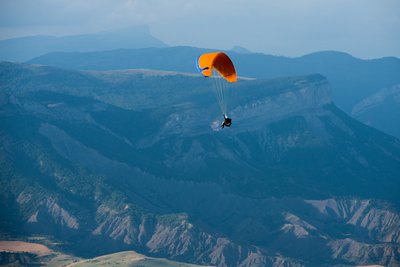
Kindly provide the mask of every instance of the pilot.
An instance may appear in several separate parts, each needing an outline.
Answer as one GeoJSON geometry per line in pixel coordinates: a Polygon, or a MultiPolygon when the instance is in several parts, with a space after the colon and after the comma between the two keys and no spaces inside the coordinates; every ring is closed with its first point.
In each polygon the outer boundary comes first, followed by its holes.
{"type": "Polygon", "coordinates": [[[221,123],[221,128],[224,128],[226,125],[226,127],[230,127],[232,122],[232,119],[227,117],[227,116],[226,114],[222,115],[224,116],[224,120],[222,124],[221,123]]]}

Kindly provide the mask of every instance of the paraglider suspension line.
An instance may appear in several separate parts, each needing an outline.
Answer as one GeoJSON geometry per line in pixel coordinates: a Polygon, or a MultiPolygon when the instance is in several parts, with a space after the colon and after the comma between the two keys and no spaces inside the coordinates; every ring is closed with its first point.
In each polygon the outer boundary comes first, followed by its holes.
{"type": "Polygon", "coordinates": [[[222,113],[222,114],[226,114],[227,110],[227,104],[226,99],[225,92],[227,85],[227,81],[226,81],[222,78],[218,72],[213,70],[212,79],[214,83],[216,99],[222,113]]]}

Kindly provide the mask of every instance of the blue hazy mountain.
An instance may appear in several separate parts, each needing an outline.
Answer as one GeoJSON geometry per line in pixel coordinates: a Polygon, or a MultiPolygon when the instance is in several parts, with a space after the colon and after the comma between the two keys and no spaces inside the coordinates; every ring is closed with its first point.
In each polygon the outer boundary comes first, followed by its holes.
{"type": "Polygon", "coordinates": [[[174,72],[138,70],[100,71],[79,71],[23,64],[1,63],[0,68],[0,120],[1,124],[0,177],[0,234],[16,237],[20,235],[43,234],[62,240],[62,248],[82,256],[92,257],[116,251],[134,249],[148,255],[201,264],[224,266],[277,266],[372,265],[397,266],[399,262],[400,224],[399,198],[400,144],[399,140],[354,120],[335,106],[331,99],[329,81],[319,74],[275,79],[241,80],[230,88],[230,113],[233,118],[232,128],[220,130],[220,116],[209,81],[193,75],[174,72]]]}
{"type": "Polygon", "coordinates": [[[245,48],[246,47],[238,46],[234,46],[230,51],[236,52],[237,53],[248,54],[252,53],[252,52],[245,48]]]}
{"type": "Polygon", "coordinates": [[[22,62],[49,52],[83,52],[109,50],[121,48],[163,47],[167,46],[164,43],[151,35],[147,26],[138,26],[127,28],[91,34],[75,35],[58,37],[52,36],[31,36],[4,40],[0,40],[0,61],[13,61],[22,62]]]}
{"type": "MultiPolygon", "coordinates": [[[[301,57],[292,58],[255,53],[247,54],[232,52],[227,52],[234,62],[239,75],[258,78],[272,78],[297,75],[322,74],[328,79],[332,87],[332,96],[335,103],[341,108],[350,113],[352,109],[359,101],[381,89],[400,83],[400,58],[385,58],[369,60],[362,60],[345,53],[330,51],[309,54],[301,57]]],[[[105,70],[135,68],[142,68],[188,72],[195,72],[194,61],[200,54],[211,50],[188,47],[172,47],[156,49],[152,48],[133,50],[122,50],[86,53],[52,53],[33,59],[28,63],[56,66],[74,69],[82,69],[105,70]]]]}
{"type": "Polygon", "coordinates": [[[381,130],[394,136],[400,139],[400,123],[398,123],[400,116],[400,83],[392,87],[382,89],[360,101],[358,104],[356,104],[352,110],[352,116],[365,123],[366,124],[381,130]]]}

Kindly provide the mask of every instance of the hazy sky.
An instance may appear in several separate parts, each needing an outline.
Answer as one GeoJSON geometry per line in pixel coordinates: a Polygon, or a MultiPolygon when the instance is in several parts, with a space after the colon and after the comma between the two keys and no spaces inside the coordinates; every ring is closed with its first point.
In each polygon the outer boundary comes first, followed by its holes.
{"type": "Polygon", "coordinates": [[[0,0],[0,39],[36,34],[65,35],[96,32],[137,25],[148,24],[153,35],[169,45],[187,45],[200,47],[229,49],[236,45],[245,47],[251,51],[277,55],[297,56],[320,50],[335,50],[347,52],[362,58],[372,58],[386,56],[400,56],[400,0],[230,0],[0,0]]]}

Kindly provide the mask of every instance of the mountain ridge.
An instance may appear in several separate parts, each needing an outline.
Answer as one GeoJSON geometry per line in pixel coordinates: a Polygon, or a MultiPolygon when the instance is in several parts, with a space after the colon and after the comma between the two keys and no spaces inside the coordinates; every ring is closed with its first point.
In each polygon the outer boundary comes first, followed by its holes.
{"type": "MultiPolygon", "coordinates": [[[[208,80],[185,75],[151,76],[140,73],[121,73],[84,72],[48,67],[6,63],[0,65],[1,139],[0,212],[1,220],[24,232],[54,235],[73,245],[62,248],[88,257],[129,249],[149,255],[193,263],[223,266],[305,266],[377,264],[395,266],[399,263],[399,218],[397,189],[400,185],[396,174],[400,167],[400,144],[398,140],[351,119],[330,101],[328,80],[320,75],[264,80],[243,80],[232,88],[231,106],[234,122],[231,128],[217,131],[212,128],[213,122],[221,119],[208,80]],[[262,118],[257,123],[244,125],[258,116],[262,118]]],[[[1,224],[1,231],[10,232],[6,226],[1,224]]]]}
{"type": "Polygon", "coordinates": [[[363,99],[353,107],[352,112],[352,116],[363,122],[368,125],[384,131],[400,139],[400,128],[398,124],[394,123],[400,115],[400,84],[397,84],[389,88],[384,88],[369,96],[363,99]]]}
{"type": "Polygon", "coordinates": [[[20,37],[10,39],[0,40],[0,60],[17,61],[22,62],[49,52],[60,51],[86,51],[111,50],[109,49],[126,48],[153,47],[166,47],[167,45],[155,37],[151,36],[148,25],[139,26],[96,33],[62,36],[44,36],[44,35],[20,37]]]}
{"type": "MultiPolygon", "coordinates": [[[[280,56],[275,56],[258,53],[243,54],[230,51],[226,51],[234,62],[238,75],[257,78],[273,78],[287,76],[298,76],[318,73],[328,78],[333,88],[332,95],[335,103],[349,113],[355,104],[370,94],[382,88],[392,86],[400,82],[400,59],[392,57],[368,60],[359,59],[345,53],[333,51],[316,52],[299,57],[292,58],[280,56]]],[[[194,61],[200,54],[215,51],[211,49],[198,48],[183,46],[163,48],[148,48],[137,50],[120,50],[100,52],[74,54],[52,53],[31,60],[27,63],[50,65],[66,68],[83,70],[87,69],[102,70],[136,68],[145,68],[195,73],[194,61]]]]}

